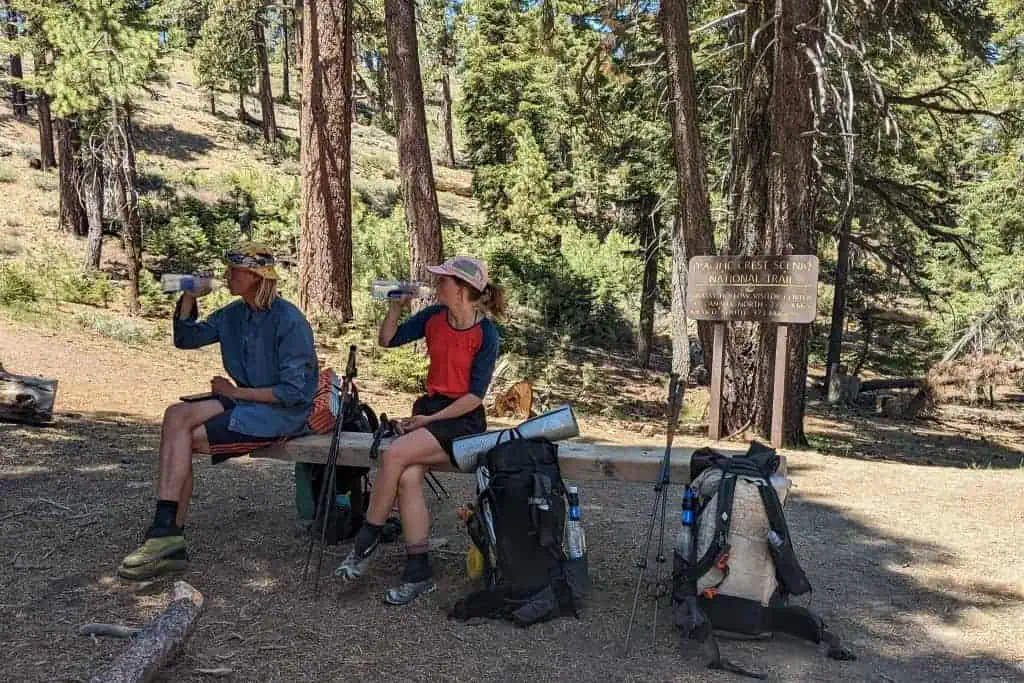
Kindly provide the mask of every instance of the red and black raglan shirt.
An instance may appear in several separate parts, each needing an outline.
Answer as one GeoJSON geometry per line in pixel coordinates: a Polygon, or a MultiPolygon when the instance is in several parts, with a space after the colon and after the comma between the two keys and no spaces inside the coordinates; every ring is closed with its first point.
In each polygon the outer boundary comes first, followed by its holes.
{"type": "Polygon", "coordinates": [[[422,338],[426,339],[429,362],[427,381],[427,393],[456,399],[470,393],[483,400],[491,381],[500,345],[499,334],[496,325],[486,317],[467,329],[461,330],[455,328],[450,324],[447,306],[434,305],[425,308],[402,323],[389,343],[388,347],[396,347],[422,338]]]}

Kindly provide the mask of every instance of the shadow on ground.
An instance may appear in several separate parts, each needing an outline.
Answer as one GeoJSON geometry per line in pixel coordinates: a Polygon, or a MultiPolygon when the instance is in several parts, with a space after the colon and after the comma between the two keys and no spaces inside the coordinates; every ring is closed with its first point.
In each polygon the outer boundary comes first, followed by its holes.
{"type": "MultiPolygon", "coordinates": [[[[440,591],[402,610],[384,606],[378,597],[401,571],[401,545],[383,548],[374,574],[354,585],[343,585],[329,575],[345,548],[329,548],[319,599],[300,578],[307,544],[295,534],[291,468],[287,463],[242,459],[217,466],[196,460],[195,501],[188,529],[192,566],[183,577],[204,592],[208,601],[197,632],[161,680],[202,681],[199,668],[231,668],[237,680],[284,681],[340,680],[539,680],[597,680],[736,680],[705,668],[699,648],[683,648],[663,606],[656,641],[650,641],[651,601],[642,600],[631,655],[623,658],[621,648],[637,574],[633,562],[652,504],[650,486],[587,483],[585,506],[595,594],[578,619],[563,619],[522,630],[501,623],[461,624],[446,620],[446,609],[472,587],[464,577],[464,533],[458,530],[454,507],[473,496],[470,477],[441,475],[453,500],[427,499],[435,518],[431,536],[448,540],[433,559],[440,591]]],[[[96,412],[76,417],[62,414],[49,429],[0,424],[0,576],[0,640],[6,644],[5,681],[83,680],[127,646],[121,641],[91,640],[74,633],[86,621],[141,625],[166,603],[167,580],[140,587],[113,579],[115,563],[138,542],[153,513],[155,458],[159,426],[151,422],[96,412]]],[[[1021,652],[1003,629],[1020,618],[1024,597],[1015,589],[976,580],[952,583],[959,560],[956,547],[922,543],[901,534],[870,527],[835,506],[796,496],[786,508],[800,555],[816,589],[811,605],[858,651],[856,663],[832,662],[813,646],[791,641],[723,644],[728,657],[747,667],[769,671],[775,680],[930,681],[1019,680],[1024,673],[1009,657],[951,647],[928,627],[937,621],[956,629],[970,623],[990,630],[991,643],[1021,652]],[[908,566],[926,566],[937,579],[925,583],[909,574],[908,566]]]]}
{"type": "Polygon", "coordinates": [[[213,149],[215,145],[208,137],[183,131],[170,124],[153,125],[139,124],[137,128],[136,145],[141,149],[150,154],[164,156],[171,159],[182,161],[194,161],[213,149]]]}

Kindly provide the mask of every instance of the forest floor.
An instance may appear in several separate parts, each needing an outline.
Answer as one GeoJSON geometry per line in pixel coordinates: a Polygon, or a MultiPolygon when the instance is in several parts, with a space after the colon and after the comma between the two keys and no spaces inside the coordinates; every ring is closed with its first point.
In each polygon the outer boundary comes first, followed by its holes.
{"type": "MultiPolygon", "coordinates": [[[[634,563],[651,507],[651,484],[583,483],[583,499],[595,593],[579,615],[521,630],[502,623],[461,624],[446,619],[447,608],[475,586],[464,575],[465,536],[455,516],[456,506],[472,498],[470,477],[440,475],[453,499],[431,502],[439,591],[403,609],[387,608],[379,598],[401,570],[401,544],[385,547],[375,575],[349,587],[325,575],[319,600],[300,579],[306,542],[294,532],[293,470],[285,463],[242,458],[216,466],[196,460],[196,498],[188,528],[192,567],[183,577],[208,597],[197,632],[162,681],[206,681],[199,669],[228,668],[236,681],[390,680],[603,681],[730,680],[731,675],[708,671],[698,647],[683,647],[662,603],[655,640],[651,638],[652,592],[646,590],[629,657],[621,649],[637,574],[634,563]]],[[[727,658],[786,681],[1024,681],[1024,400],[1002,393],[994,408],[944,405],[926,420],[896,421],[810,403],[806,426],[812,449],[785,452],[795,487],[786,507],[798,554],[816,590],[809,603],[858,653],[857,662],[835,663],[814,647],[792,641],[723,644],[727,658]]],[[[77,636],[76,628],[87,621],[142,625],[165,604],[169,580],[139,586],[117,580],[117,561],[136,546],[152,515],[159,422],[163,408],[180,395],[202,391],[220,367],[217,351],[180,352],[170,348],[168,321],[126,319],[68,303],[29,309],[0,309],[0,361],[11,371],[59,378],[56,421],[45,428],[0,423],[0,640],[4,645],[4,681],[83,681],[126,646],[123,641],[77,636]]],[[[185,66],[175,63],[167,86],[139,112],[141,173],[214,200],[233,168],[278,168],[252,152],[252,143],[229,116],[208,114],[185,66]]],[[[585,436],[620,443],[656,445],[664,440],[664,374],[631,369],[627,358],[583,351],[559,361],[576,382],[556,399],[574,400],[585,436]]],[[[0,218],[0,257],[18,259],[30,252],[80,255],[82,241],[55,232],[56,176],[26,169],[35,142],[33,129],[0,116],[0,143],[14,155],[0,160],[0,189],[9,208],[0,218]]],[[[354,131],[355,183],[396,190],[394,140],[367,126],[354,131]]],[[[361,397],[379,412],[402,415],[414,397],[387,390],[373,373],[377,350],[361,353],[361,397]]],[[[450,222],[479,221],[473,201],[464,197],[469,172],[439,170],[452,192],[440,192],[441,211],[450,222]]],[[[115,237],[105,242],[105,268],[116,272],[124,263],[115,237]]],[[[295,136],[294,107],[280,106],[277,117],[287,135],[295,136]]],[[[321,356],[339,368],[342,343],[322,341],[321,356]]],[[[698,418],[707,397],[700,388],[690,392],[687,415],[698,418]]],[[[331,569],[348,548],[341,546],[328,556],[331,569]]],[[[223,93],[218,106],[233,112],[233,97],[223,93]]],[[[707,442],[687,435],[676,444],[699,446],[707,442]]],[[[655,585],[667,583],[670,569],[664,566],[655,585]]]]}

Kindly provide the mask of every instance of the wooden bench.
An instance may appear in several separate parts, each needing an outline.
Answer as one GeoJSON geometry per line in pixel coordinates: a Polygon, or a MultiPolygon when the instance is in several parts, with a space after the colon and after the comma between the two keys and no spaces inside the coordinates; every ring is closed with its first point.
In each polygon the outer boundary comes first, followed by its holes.
{"type": "MultiPolygon", "coordinates": [[[[559,442],[559,459],[562,475],[567,480],[582,481],[654,482],[659,475],[664,446],[627,446],[590,442],[578,439],[559,442]]],[[[267,458],[291,462],[326,463],[331,441],[330,435],[316,435],[294,439],[257,450],[249,455],[255,458],[267,458]]],[[[376,467],[369,455],[373,435],[362,433],[346,432],[341,435],[337,463],[341,465],[376,467]]],[[[676,483],[688,483],[690,458],[695,449],[691,447],[677,447],[673,449],[671,480],[676,483]]],[[[432,469],[442,472],[460,472],[453,465],[447,464],[432,469]]],[[[715,449],[727,455],[741,455],[738,449],[715,449]]],[[[785,472],[785,460],[783,456],[780,466],[781,471],[785,472]]],[[[386,451],[386,444],[381,450],[386,451]]]]}

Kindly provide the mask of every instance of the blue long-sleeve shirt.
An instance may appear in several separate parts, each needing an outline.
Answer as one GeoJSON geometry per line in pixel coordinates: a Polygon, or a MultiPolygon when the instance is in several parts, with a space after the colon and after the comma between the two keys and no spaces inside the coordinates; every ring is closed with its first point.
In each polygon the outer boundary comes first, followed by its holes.
{"type": "Polygon", "coordinates": [[[257,437],[290,436],[304,432],[317,383],[318,370],[312,331],[308,322],[298,307],[278,296],[267,311],[253,310],[240,299],[210,314],[206,320],[198,321],[198,306],[194,307],[189,319],[179,319],[180,300],[173,321],[173,341],[178,349],[193,349],[219,342],[224,369],[237,386],[250,388],[271,388],[279,403],[273,404],[236,400],[229,423],[229,430],[257,437]]]}

